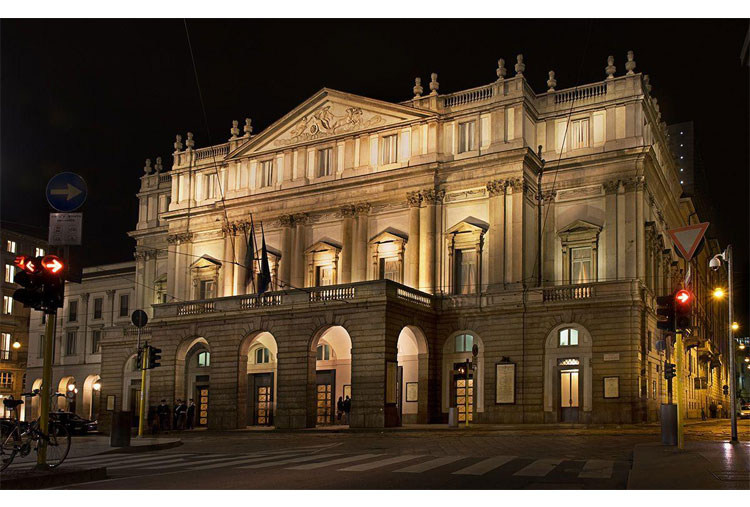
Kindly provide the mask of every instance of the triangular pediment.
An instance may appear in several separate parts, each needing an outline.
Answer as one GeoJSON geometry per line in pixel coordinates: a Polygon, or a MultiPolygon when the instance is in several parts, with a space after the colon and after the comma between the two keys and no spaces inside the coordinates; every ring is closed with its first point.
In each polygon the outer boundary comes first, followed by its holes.
{"type": "Polygon", "coordinates": [[[479,219],[470,216],[459,222],[446,231],[447,234],[468,233],[472,232],[483,233],[487,231],[490,225],[479,219]]]}
{"type": "Polygon", "coordinates": [[[392,242],[398,243],[399,242],[406,242],[408,238],[407,234],[394,228],[388,227],[380,233],[373,237],[370,241],[371,244],[391,243],[392,242]]]}
{"type": "Polygon", "coordinates": [[[558,234],[571,233],[592,232],[597,233],[601,231],[602,227],[598,225],[585,221],[581,220],[575,220],[575,221],[563,228],[558,231],[558,234]]]}
{"type": "Polygon", "coordinates": [[[227,158],[238,158],[287,149],[291,147],[325,140],[360,132],[408,123],[412,121],[434,117],[435,113],[397,104],[377,100],[325,88],[316,94],[276,122],[229,154],[227,158]]]}
{"type": "Polygon", "coordinates": [[[341,246],[337,244],[331,240],[321,240],[312,245],[305,250],[304,254],[317,253],[331,251],[335,251],[337,252],[341,250],[341,246]]]}
{"type": "Polygon", "coordinates": [[[212,257],[208,255],[203,255],[191,264],[190,269],[215,268],[219,267],[223,264],[219,260],[212,257]]]}

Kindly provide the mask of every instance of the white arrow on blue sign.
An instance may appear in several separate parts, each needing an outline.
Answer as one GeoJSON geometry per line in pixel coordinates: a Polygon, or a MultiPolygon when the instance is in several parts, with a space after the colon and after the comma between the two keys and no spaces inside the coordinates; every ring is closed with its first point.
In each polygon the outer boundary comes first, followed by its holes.
{"type": "Polygon", "coordinates": [[[77,174],[70,172],[64,172],[56,175],[49,180],[46,190],[46,196],[49,204],[55,209],[61,212],[70,212],[75,210],[81,206],[85,201],[87,196],[87,186],[85,180],[77,174]]]}

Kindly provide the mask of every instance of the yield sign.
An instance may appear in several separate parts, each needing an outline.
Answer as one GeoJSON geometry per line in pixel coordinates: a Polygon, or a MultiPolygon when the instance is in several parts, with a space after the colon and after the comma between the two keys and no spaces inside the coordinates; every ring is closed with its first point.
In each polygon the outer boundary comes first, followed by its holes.
{"type": "Polygon", "coordinates": [[[686,261],[690,261],[695,252],[709,225],[708,221],[675,229],[671,229],[667,231],[676,247],[686,261]]]}

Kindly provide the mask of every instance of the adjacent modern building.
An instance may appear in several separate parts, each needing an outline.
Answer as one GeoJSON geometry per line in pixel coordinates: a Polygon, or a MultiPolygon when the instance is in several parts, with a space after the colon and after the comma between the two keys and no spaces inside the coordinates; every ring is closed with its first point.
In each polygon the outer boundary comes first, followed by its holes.
{"type": "MultiPolygon", "coordinates": [[[[52,389],[67,396],[57,399],[57,409],[74,412],[83,417],[94,419],[98,418],[101,387],[106,380],[101,378],[102,339],[105,332],[123,335],[129,331],[131,313],[135,307],[135,263],[134,261],[83,268],[82,283],[65,283],[64,307],[59,310],[55,330],[52,377],[52,389]]],[[[45,316],[40,312],[33,312],[29,326],[28,367],[26,373],[26,390],[39,389],[42,383],[43,345],[45,330],[45,316]]],[[[27,408],[27,414],[38,418],[40,409],[39,398],[35,397],[27,408]]]]}
{"type": "MultiPolygon", "coordinates": [[[[501,59],[489,85],[443,94],[436,73],[425,86],[417,78],[409,100],[393,103],[324,88],[256,134],[250,119],[233,123],[227,143],[197,149],[193,134],[176,136],[171,171],[147,159],[141,181],[138,222],[130,235],[136,242],[134,307],[145,309],[151,318],[143,336],[162,350],[162,366],[148,371],[148,402],[195,398],[201,424],[216,429],[263,425],[294,428],[337,423],[336,400],[351,397],[351,427],[377,427],[467,419],[488,423],[628,423],[655,420],[668,395],[662,367],[673,346],[656,325],[655,298],[683,285],[687,266],[672,247],[666,231],[695,221],[691,199],[684,198],[679,174],[647,75],[639,74],[631,51],[621,71],[610,56],[600,82],[559,90],[553,71],[540,94],[526,78],[521,54],[509,70],[501,59]],[[263,230],[272,278],[270,290],[257,296],[258,254],[247,256],[261,247],[263,230]]],[[[720,306],[708,302],[707,256],[719,248],[710,242],[692,266],[692,286],[702,304],[688,344],[688,415],[696,415],[709,400],[727,406],[721,387],[727,380],[720,306]]],[[[115,410],[133,409],[135,333],[104,327],[101,352],[102,400],[109,397],[115,410]]],[[[101,404],[104,426],[109,415],[101,404]]]]}
{"type": "MultiPolygon", "coordinates": [[[[21,287],[14,282],[17,269],[14,263],[15,258],[19,255],[39,256],[44,255],[47,248],[46,242],[18,226],[3,223],[0,232],[0,247],[2,247],[2,294],[3,304],[0,316],[0,399],[11,396],[18,399],[23,391],[28,351],[29,322],[30,310],[13,300],[13,293],[21,287]]],[[[8,417],[12,415],[6,411],[4,406],[0,403],[0,417],[8,417]]]]}

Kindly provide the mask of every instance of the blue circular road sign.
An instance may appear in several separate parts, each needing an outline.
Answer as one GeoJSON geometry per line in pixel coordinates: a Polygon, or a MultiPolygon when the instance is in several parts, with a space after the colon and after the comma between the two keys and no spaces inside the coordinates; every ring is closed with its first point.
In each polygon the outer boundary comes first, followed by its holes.
{"type": "Polygon", "coordinates": [[[49,180],[46,190],[46,196],[49,204],[55,209],[61,212],[72,212],[81,206],[86,199],[87,193],[87,186],[83,178],[77,174],[70,172],[64,172],[56,175],[49,180]]]}

